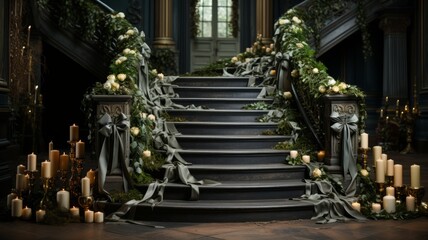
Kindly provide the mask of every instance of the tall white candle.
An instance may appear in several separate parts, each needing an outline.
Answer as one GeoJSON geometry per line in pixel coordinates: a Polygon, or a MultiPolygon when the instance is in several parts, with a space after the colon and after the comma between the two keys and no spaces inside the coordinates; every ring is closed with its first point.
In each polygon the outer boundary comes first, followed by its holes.
{"type": "Polygon", "coordinates": [[[403,174],[402,165],[400,164],[395,164],[394,167],[394,186],[397,187],[401,187],[403,184],[403,174]]]}
{"type": "Polygon", "coordinates": [[[387,154],[382,153],[381,156],[382,162],[383,160],[384,169],[384,173],[386,176],[387,172],[387,154]]]}
{"type": "Polygon", "coordinates": [[[7,199],[7,209],[11,209],[11,204],[13,199],[17,197],[17,194],[12,192],[13,193],[8,194],[7,199]]]}
{"type": "Polygon", "coordinates": [[[91,168],[87,173],[86,175],[89,179],[90,181],[90,185],[93,185],[95,182],[95,170],[94,172],[91,168]]]}
{"type": "Polygon", "coordinates": [[[51,162],[50,162],[46,160],[45,161],[41,163],[41,176],[44,178],[51,178],[52,174],[51,176],[51,162]]]}
{"type": "Polygon", "coordinates": [[[17,174],[24,174],[25,172],[25,166],[21,164],[17,166],[17,174]]]}
{"type": "Polygon", "coordinates": [[[17,191],[21,191],[25,189],[25,184],[26,180],[25,179],[25,175],[23,174],[16,174],[16,186],[15,186],[17,191]]]}
{"type": "Polygon", "coordinates": [[[59,191],[58,191],[56,196],[57,204],[58,207],[61,212],[65,212],[69,211],[70,205],[70,196],[69,192],[63,189],[59,191]]]}
{"type": "Polygon", "coordinates": [[[94,219],[94,212],[91,210],[86,210],[84,214],[85,214],[85,222],[88,223],[93,223],[94,219]]]}
{"type": "Polygon", "coordinates": [[[53,142],[51,141],[49,142],[48,153],[52,150],[53,150],[53,142]]]}
{"type": "Polygon", "coordinates": [[[85,154],[85,143],[80,140],[78,140],[80,141],[76,143],[76,158],[84,158],[85,154]]]}
{"type": "Polygon", "coordinates": [[[376,159],[376,182],[379,183],[383,183],[385,182],[385,178],[384,169],[383,161],[382,159],[378,159],[377,161],[376,159]]]}
{"type": "Polygon", "coordinates": [[[69,155],[64,152],[60,157],[60,160],[59,165],[60,163],[59,169],[63,171],[64,171],[68,170],[69,162],[69,155]]]}
{"type": "Polygon", "coordinates": [[[412,196],[410,195],[406,197],[406,210],[409,211],[415,211],[415,198],[412,196]]]}
{"type": "Polygon", "coordinates": [[[79,138],[79,127],[77,125],[73,124],[74,125],[70,126],[70,141],[77,141],[79,138]]]}
{"type": "Polygon", "coordinates": [[[59,168],[59,157],[60,153],[59,150],[51,150],[49,154],[49,159],[51,163],[51,176],[55,177],[59,168]]]}
{"type": "Polygon", "coordinates": [[[387,162],[387,171],[386,175],[389,176],[394,176],[394,160],[390,159],[388,159],[387,162]]]}
{"type": "Polygon", "coordinates": [[[27,167],[28,171],[34,171],[36,170],[37,160],[37,155],[33,153],[32,153],[27,156],[27,167]]]}
{"type": "Polygon", "coordinates": [[[375,162],[379,159],[381,159],[382,149],[382,147],[380,146],[373,146],[373,160],[374,162],[373,164],[376,168],[377,166],[376,167],[377,162],[375,162]]]}
{"type": "Polygon", "coordinates": [[[390,195],[387,195],[383,197],[383,204],[384,210],[388,213],[394,213],[396,210],[395,201],[395,197],[390,195]]]}
{"type": "Polygon", "coordinates": [[[419,188],[420,186],[420,166],[416,164],[412,164],[410,168],[411,172],[410,171],[411,177],[411,187],[414,188],[419,188]]]}
{"type": "Polygon", "coordinates": [[[16,198],[12,200],[11,215],[13,217],[21,217],[22,213],[22,209],[23,209],[22,205],[23,203],[21,198],[20,200],[17,196],[16,198]]]}
{"type": "Polygon", "coordinates": [[[86,176],[81,179],[82,196],[90,196],[90,179],[86,176]]]}
{"type": "Polygon", "coordinates": [[[368,149],[368,134],[366,133],[362,133],[361,136],[361,148],[368,149]]]}

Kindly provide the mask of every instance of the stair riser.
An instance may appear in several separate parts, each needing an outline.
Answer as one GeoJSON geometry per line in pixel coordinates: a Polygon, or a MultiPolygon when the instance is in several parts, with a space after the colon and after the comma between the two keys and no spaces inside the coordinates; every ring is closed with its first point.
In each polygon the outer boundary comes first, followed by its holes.
{"type": "MultiPolygon", "coordinates": [[[[301,197],[305,192],[304,185],[299,187],[287,187],[265,188],[244,188],[238,189],[234,188],[226,189],[222,188],[216,189],[211,188],[209,189],[203,188],[199,188],[199,200],[235,200],[258,199],[287,199],[301,197]]],[[[189,200],[190,198],[191,191],[190,187],[183,189],[183,187],[177,188],[170,187],[166,187],[164,193],[165,199],[184,200],[189,200]]]]}
{"type": "Polygon", "coordinates": [[[247,222],[281,220],[287,220],[310,219],[313,215],[313,206],[303,207],[296,207],[281,209],[274,208],[272,209],[216,209],[218,208],[210,209],[192,209],[170,208],[164,208],[159,206],[152,208],[148,206],[146,207],[137,207],[135,213],[135,220],[154,221],[185,222],[247,222]]]}
{"type": "Polygon", "coordinates": [[[248,84],[248,78],[233,78],[227,77],[223,78],[209,79],[202,77],[180,77],[173,82],[173,84],[183,86],[209,87],[246,87],[248,84]]]}
{"type": "Polygon", "coordinates": [[[271,100],[252,100],[234,101],[230,101],[224,100],[226,101],[216,100],[217,101],[203,100],[204,99],[199,100],[183,99],[178,98],[173,100],[174,103],[179,104],[185,106],[193,105],[202,107],[206,108],[217,109],[241,109],[246,106],[257,102],[263,101],[269,104],[270,104],[271,100]]]}
{"type": "Polygon", "coordinates": [[[265,126],[261,125],[260,126],[246,125],[243,124],[238,126],[236,125],[196,125],[184,124],[176,123],[175,126],[180,133],[185,134],[197,134],[220,135],[260,135],[268,131],[274,132],[278,126],[274,125],[269,125],[265,126]]]}
{"type": "Polygon", "coordinates": [[[178,117],[182,118],[186,121],[198,121],[207,122],[211,121],[226,122],[257,122],[257,119],[261,117],[263,113],[252,112],[248,111],[226,112],[221,112],[197,111],[198,112],[190,111],[180,111],[180,112],[172,110],[168,110],[167,113],[172,117],[178,117]]]}
{"type": "Polygon", "coordinates": [[[234,164],[259,164],[280,163],[284,163],[286,158],[286,153],[280,153],[262,154],[264,153],[256,154],[215,154],[193,153],[180,153],[181,156],[188,162],[195,164],[217,164],[221,165],[234,164]]]}
{"type": "Polygon", "coordinates": [[[291,171],[268,170],[258,170],[234,171],[230,170],[228,171],[224,171],[208,169],[190,169],[191,174],[197,179],[207,179],[221,182],[224,181],[253,181],[276,180],[280,180],[301,179],[303,180],[305,176],[303,172],[294,171],[290,172],[291,171]]]}
{"type": "Polygon", "coordinates": [[[178,88],[174,88],[174,92],[179,95],[180,98],[257,98],[260,93],[261,90],[257,88],[253,89],[254,88],[248,88],[240,90],[230,89],[206,89],[178,88]]]}
{"type": "MultiPolygon", "coordinates": [[[[273,149],[274,146],[280,142],[279,139],[261,139],[259,140],[255,139],[251,140],[237,139],[238,140],[232,139],[188,139],[176,137],[182,149],[254,149],[258,148],[273,149]]],[[[284,137],[283,141],[287,140],[284,137]]]]}

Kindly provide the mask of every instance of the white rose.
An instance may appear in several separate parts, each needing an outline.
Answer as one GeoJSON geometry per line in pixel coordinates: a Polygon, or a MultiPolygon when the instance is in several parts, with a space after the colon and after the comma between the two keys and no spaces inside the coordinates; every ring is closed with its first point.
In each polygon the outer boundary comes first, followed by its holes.
{"type": "Polygon", "coordinates": [[[154,75],[157,75],[157,69],[154,69],[150,72],[154,75]]]}
{"type": "Polygon", "coordinates": [[[360,172],[362,176],[367,177],[369,173],[368,172],[366,169],[361,169],[360,172]]]}
{"type": "Polygon", "coordinates": [[[149,114],[148,117],[149,120],[154,121],[155,121],[156,117],[152,114],[149,114]]]}
{"type": "Polygon", "coordinates": [[[272,51],[271,48],[267,47],[269,48],[266,48],[266,53],[270,53],[272,51]]]}
{"type": "Polygon", "coordinates": [[[291,99],[292,97],[292,96],[291,92],[288,91],[283,93],[283,97],[286,99],[291,99]]]}
{"type": "Polygon", "coordinates": [[[129,35],[127,36],[132,35],[135,33],[134,30],[130,29],[128,31],[127,29],[126,35],[129,35]]]}
{"type": "Polygon", "coordinates": [[[140,174],[142,173],[142,170],[139,166],[136,170],[137,173],[140,174]]]}
{"type": "Polygon", "coordinates": [[[125,39],[125,36],[124,35],[120,35],[118,38],[119,41],[121,41],[125,39]]]}
{"type": "Polygon", "coordinates": [[[116,16],[120,18],[125,18],[125,14],[123,12],[119,12],[119,14],[118,12],[116,16]]]}
{"type": "Polygon", "coordinates": [[[332,86],[336,84],[336,80],[335,80],[331,77],[329,77],[328,84],[330,86],[332,86]]]}
{"type": "Polygon", "coordinates": [[[324,93],[326,91],[326,87],[324,85],[320,85],[318,89],[318,90],[320,93],[324,93]]]}
{"type": "Polygon", "coordinates": [[[163,80],[164,78],[164,74],[163,73],[159,73],[158,75],[157,73],[157,78],[158,76],[159,80],[163,80]]]}
{"type": "Polygon", "coordinates": [[[294,16],[292,19],[293,22],[297,24],[300,24],[301,22],[301,21],[298,17],[294,16]]]}
{"type": "Polygon", "coordinates": [[[117,82],[112,82],[111,85],[111,89],[114,91],[118,90],[120,86],[117,82]]]}
{"type": "Polygon", "coordinates": [[[121,60],[119,61],[123,62],[127,60],[127,57],[123,56],[119,57],[118,60],[121,60]]]}
{"type": "Polygon", "coordinates": [[[135,55],[136,53],[136,51],[135,50],[131,50],[130,49],[129,54],[135,55]]]}
{"type": "Polygon", "coordinates": [[[318,74],[319,72],[318,68],[313,68],[312,71],[314,74],[318,74]]]}
{"type": "Polygon", "coordinates": [[[141,164],[138,162],[134,162],[134,167],[136,168],[140,167],[141,164]]]}
{"type": "Polygon", "coordinates": [[[234,63],[238,62],[238,58],[235,56],[231,58],[231,62],[234,63]]]}
{"type": "Polygon", "coordinates": [[[302,48],[305,46],[303,44],[299,42],[300,43],[296,43],[296,47],[298,48],[302,48]]]}
{"type": "Polygon", "coordinates": [[[287,19],[285,19],[281,18],[280,20],[279,18],[279,24],[282,25],[286,24],[287,19]]]}
{"type": "Polygon", "coordinates": [[[138,136],[140,132],[140,129],[137,127],[131,127],[130,131],[133,136],[138,136]]]}
{"type": "Polygon", "coordinates": [[[143,157],[149,158],[150,156],[151,158],[151,151],[149,150],[144,150],[143,153],[143,157]]]}
{"type": "Polygon", "coordinates": [[[343,90],[347,88],[348,86],[346,83],[342,82],[337,86],[341,89],[339,90],[343,90]]]}
{"type": "Polygon", "coordinates": [[[117,75],[117,79],[121,81],[124,81],[126,79],[127,75],[122,73],[121,73],[117,75]]]}
{"type": "Polygon", "coordinates": [[[128,54],[131,50],[128,48],[127,48],[123,50],[123,54],[128,54]]]}
{"type": "Polygon", "coordinates": [[[337,86],[333,86],[332,88],[333,92],[338,93],[340,90],[341,89],[337,86]]]}
{"type": "Polygon", "coordinates": [[[314,178],[318,178],[321,177],[322,173],[320,169],[319,168],[315,168],[312,173],[312,175],[314,178]]]}
{"type": "Polygon", "coordinates": [[[142,119],[146,119],[147,117],[147,113],[144,113],[140,112],[140,116],[142,119]]]}
{"type": "Polygon", "coordinates": [[[107,81],[111,82],[115,81],[116,78],[114,74],[111,74],[107,76],[107,81]]]}
{"type": "Polygon", "coordinates": [[[106,82],[105,84],[104,82],[103,88],[107,90],[111,90],[111,86],[112,87],[110,82],[106,82]]]}
{"type": "Polygon", "coordinates": [[[298,77],[299,76],[299,72],[295,69],[293,71],[292,69],[291,76],[294,77],[298,77]]]}

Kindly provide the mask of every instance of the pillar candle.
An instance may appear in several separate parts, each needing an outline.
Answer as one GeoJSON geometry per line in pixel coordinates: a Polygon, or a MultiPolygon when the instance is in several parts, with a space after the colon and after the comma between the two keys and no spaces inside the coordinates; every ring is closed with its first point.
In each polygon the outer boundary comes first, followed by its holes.
{"type": "Polygon", "coordinates": [[[387,161],[387,171],[386,175],[389,176],[394,176],[394,160],[390,159],[388,160],[387,161]]]}
{"type": "Polygon", "coordinates": [[[80,140],[78,140],[80,141],[76,143],[76,158],[84,158],[85,154],[85,143],[80,140]]]}
{"type": "Polygon", "coordinates": [[[69,162],[69,155],[64,152],[60,157],[60,160],[59,165],[60,163],[59,169],[63,171],[64,171],[68,170],[69,162]]]}
{"type": "Polygon", "coordinates": [[[86,210],[85,213],[85,222],[88,223],[93,223],[94,219],[94,212],[91,210],[86,210]]]}
{"type": "Polygon", "coordinates": [[[40,210],[36,211],[36,222],[42,222],[44,219],[46,212],[45,210],[39,209],[40,210]]]}
{"type": "Polygon", "coordinates": [[[25,170],[25,166],[21,164],[17,166],[17,174],[24,174],[25,170]]]}
{"type": "Polygon", "coordinates": [[[28,171],[34,171],[36,170],[37,160],[37,155],[33,153],[32,153],[27,156],[27,167],[28,171]]]}
{"type": "Polygon", "coordinates": [[[385,178],[384,169],[383,161],[382,159],[378,159],[377,161],[376,159],[376,182],[380,183],[384,183],[385,182],[385,178]]]}
{"type": "Polygon", "coordinates": [[[45,161],[41,163],[41,176],[44,178],[51,178],[51,162],[50,162],[46,160],[45,161]]]}
{"type": "Polygon", "coordinates": [[[381,205],[378,203],[372,203],[372,212],[376,213],[380,213],[381,209],[381,205]]]}
{"type": "Polygon", "coordinates": [[[356,202],[353,202],[352,204],[352,208],[357,211],[360,212],[361,208],[361,207],[360,203],[356,202]]]}
{"type": "Polygon", "coordinates": [[[376,168],[376,163],[378,162],[375,162],[379,159],[381,159],[382,149],[382,147],[380,146],[373,146],[373,159],[374,163],[373,164],[376,168]]]}
{"type": "Polygon", "coordinates": [[[386,187],[386,195],[395,196],[395,188],[393,187],[388,186],[390,187],[386,187]]]}
{"type": "Polygon", "coordinates": [[[27,207],[27,206],[23,209],[22,210],[22,219],[27,220],[31,219],[32,213],[32,209],[27,207]]]}
{"type": "Polygon", "coordinates": [[[310,156],[308,155],[303,155],[302,157],[302,161],[305,163],[310,163],[310,156]]]}
{"type": "Polygon", "coordinates": [[[16,189],[17,191],[21,191],[25,189],[25,175],[23,174],[16,174],[16,189]]]}
{"type": "Polygon", "coordinates": [[[77,141],[79,138],[79,127],[77,125],[73,124],[74,125],[70,126],[70,141],[77,141]]]}
{"type": "Polygon", "coordinates": [[[55,177],[59,168],[59,154],[60,156],[59,150],[51,150],[49,153],[49,160],[51,163],[51,176],[54,177],[55,177]]]}
{"type": "Polygon", "coordinates": [[[23,210],[22,203],[23,203],[21,198],[20,200],[17,196],[16,198],[12,200],[11,212],[11,216],[14,217],[21,217],[22,213],[22,208],[23,210]]]}
{"type": "Polygon", "coordinates": [[[7,199],[7,209],[11,209],[11,206],[12,200],[16,198],[17,196],[17,194],[12,192],[13,193],[8,194],[7,199]]]}
{"type": "Polygon", "coordinates": [[[94,218],[94,222],[96,223],[100,223],[104,222],[104,213],[99,211],[97,211],[96,213],[95,211],[94,218]]]}
{"type": "Polygon", "coordinates": [[[49,142],[48,153],[52,150],[53,150],[53,142],[51,141],[49,142]]]}
{"type": "Polygon", "coordinates": [[[384,210],[388,213],[394,213],[396,209],[395,202],[395,197],[393,196],[387,195],[383,197],[383,206],[384,210]]]}
{"type": "Polygon", "coordinates": [[[420,166],[415,164],[414,164],[410,166],[411,173],[410,171],[411,177],[411,187],[414,188],[419,188],[420,186],[420,166]]]}
{"type": "Polygon", "coordinates": [[[406,210],[409,211],[415,211],[415,198],[412,196],[410,195],[406,197],[406,210]]]}
{"type": "Polygon", "coordinates": [[[296,158],[298,154],[298,151],[294,150],[291,150],[290,153],[290,157],[292,158],[296,158]]]}
{"type": "Polygon", "coordinates": [[[63,189],[59,191],[58,191],[56,196],[57,204],[58,207],[61,212],[65,212],[69,211],[70,205],[70,193],[67,191],[63,189]]]}
{"type": "Polygon", "coordinates": [[[361,148],[368,149],[368,134],[366,133],[362,133],[361,136],[361,148]]]}
{"type": "Polygon", "coordinates": [[[91,168],[87,173],[86,175],[89,179],[90,181],[90,185],[93,185],[95,182],[95,170],[94,172],[91,168]]]}
{"type": "Polygon", "coordinates": [[[397,187],[401,187],[403,184],[403,176],[402,165],[400,164],[395,164],[394,167],[394,186],[397,187]]]}
{"type": "Polygon", "coordinates": [[[79,208],[76,208],[74,205],[71,209],[70,207],[70,214],[72,218],[76,219],[80,217],[79,210],[79,208]]]}
{"type": "Polygon", "coordinates": [[[387,172],[387,154],[382,153],[381,156],[382,162],[383,160],[384,169],[384,173],[386,176],[387,172]]]}
{"type": "Polygon", "coordinates": [[[81,182],[82,196],[87,197],[85,196],[90,196],[90,182],[89,178],[85,176],[85,177],[82,178],[81,182]]]}

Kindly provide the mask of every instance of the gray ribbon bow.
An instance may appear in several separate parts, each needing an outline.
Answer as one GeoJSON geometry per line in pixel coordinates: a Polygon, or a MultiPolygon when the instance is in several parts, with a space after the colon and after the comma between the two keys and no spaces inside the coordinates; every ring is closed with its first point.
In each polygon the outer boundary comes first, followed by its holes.
{"type": "Polygon", "coordinates": [[[130,176],[128,170],[128,163],[126,162],[124,146],[120,134],[129,129],[130,123],[125,114],[121,113],[116,118],[114,123],[111,117],[107,112],[99,119],[98,123],[102,126],[98,132],[105,137],[104,138],[99,156],[98,173],[98,188],[99,192],[105,194],[110,198],[108,192],[104,188],[105,179],[107,174],[122,174],[124,182],[124,189],[126,193],[128,190],[128,182],[130,182],[130,176]]]}
{"type": "Polygon", "coordinates": [[[353,147],[352,142],[351,135],[357,131],[358,118],[355,114],[351,116],[344,115],[340,116],[338,112],[333,112],[330,116],[331,120],[335,123],[331,127],[336,133],[341,134],[341,156],[343,163],[343,176],[347,175],[348,171],[351,176],[351,181],[345,192],[346,195],[355,195],[356,189],[356,181],[357,173],[356,160],[353,154],[353,147]]]}

